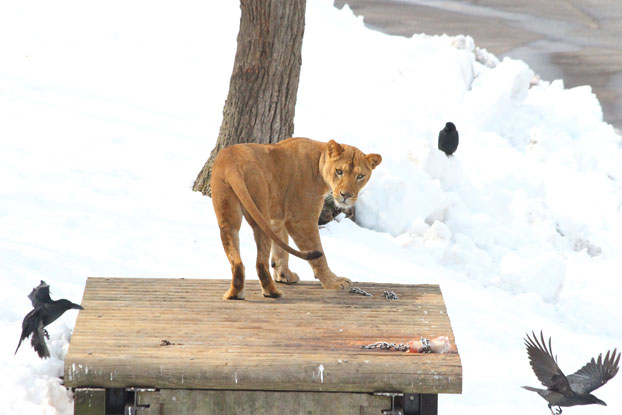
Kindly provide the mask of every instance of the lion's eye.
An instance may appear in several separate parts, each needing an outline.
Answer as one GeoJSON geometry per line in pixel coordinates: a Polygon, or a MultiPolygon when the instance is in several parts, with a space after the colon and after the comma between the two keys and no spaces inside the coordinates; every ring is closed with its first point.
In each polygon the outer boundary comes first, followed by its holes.
{"type": "Polygon", "coordinates": [[[357,180],[362,180],[365,176],[364,174],[361,174],[357,175],[357,180]]]}
{"type": "Polygon", "coordinates": [[[336,169],[336,173],[339,177],[340,176],[343,174],[343,171],[340,169],[336,169]]]}

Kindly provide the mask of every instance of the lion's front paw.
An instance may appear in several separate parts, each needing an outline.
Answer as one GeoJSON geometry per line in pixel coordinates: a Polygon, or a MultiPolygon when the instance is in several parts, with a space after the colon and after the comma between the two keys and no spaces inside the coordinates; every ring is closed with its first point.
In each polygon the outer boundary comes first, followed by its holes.
{"type": "Polygon", "coordinates": [[[300,280],[297,274],[293,272],[287,268],[283,267],[276,267],[273,272],[274,280],[278,282],[288,284],[292,284],[296,283],[300,280]]]}
{"type": "Polygon", "coordinates": [[[283,293],[279,290],[275,290],[271,291],[263,291],[263,296],[267,298],[281,298],[283,297],[283,293]]]}
{"type": "Polygon", "coordinates": [[[224,301],[225,300],[244,300],[245,298],[244,290],[243,289],[239,291],[232,288],[230,288],[223,296],[224,301]]]}
{"type": "Polygon", "coordinates": [[[335,277],[327,281],[321,281],[322,283],[323,288],[328,289],[347,289],[351,287],[352,283],[348,278],[342,277],[335,277]]]}

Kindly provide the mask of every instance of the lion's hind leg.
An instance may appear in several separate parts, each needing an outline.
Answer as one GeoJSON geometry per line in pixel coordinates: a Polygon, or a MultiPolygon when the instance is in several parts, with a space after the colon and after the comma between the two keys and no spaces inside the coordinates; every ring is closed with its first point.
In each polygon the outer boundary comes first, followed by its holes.
{"type": "Polygon", "coordinates": [[[277,298],[282,297],[282,292],[277,288],[275,283],[270,274],[268,266],[268,260],[270,252],[270,248],[271,240],[261,229],[255,226],[253,228],[255,240],[257,245],[257,257],[256,268],[264,297],[277,298]]]}
{"type": "Polygon", "coordinates": [[[223,185],[218,186],[212,179],[212,199],[219,227],[222,244],[226,255],[231,265],[232,279],[230,287],[223,296],[223,300],[244,300],[244,291],[245,269],[240,256],[239,235],[239,231],[241,226],[242,216],[241,204],[230,187],[223,185]]]}
{"type": "MultiPolygon", "coordinates": [[[[282,293],[277,287],[270,274],[268,263],[270,254],[271,239],[260,227],[248,213],[243,208],[244,216],[253,230],[255,240],[257,248],[256,269],[264,297],[277,298],[281,297],[282,293]]],[[[246,178],[250,182],[249,186],[256,190],[252,195],[255,204],[263,217],[269,219],[270,215],[268,193],[268,185],[262,175],[256,175],[246,178]]]]}
{"type": "MultiPolygon", "coordinates": [[[[271,265],[273,269],[274,280],[281,283],[289,284],[293,284],[299,281],[298,275],[289,269],[288,264],[289,254],[275,243],[273,241],[272,248],[271,265]]],[[[272,227],[275,232],[283,241],[287,242],[289,237],[283,221],[272,220],[272,227]]]]}

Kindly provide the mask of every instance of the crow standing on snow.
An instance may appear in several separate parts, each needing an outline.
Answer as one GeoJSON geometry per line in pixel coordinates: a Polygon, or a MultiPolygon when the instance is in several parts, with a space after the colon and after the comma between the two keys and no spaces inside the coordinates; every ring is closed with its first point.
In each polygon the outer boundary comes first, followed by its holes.
{"type": "Polygon", "coordinates": [[[439,150],[443,151],[448,157],[453,155],[456,150],[458,146],[459,139],[459,135],[454,124],[451,122],[447,122],[444,128],[439,132],[438,141],[438,146],[439,150]]]}
{"type": "Polygon", "coordinates": [[[553,415],[558,415],[562,413],[561,407],[592,404],[606,405],[607,404],[590,393],[604,384],[616,375],[619,368],[620,354],[615,355],[618,349],[614,349],[612,354],[609,350],[603,359],[600,353],[596,362],[593,357],[590,362],[573,374],[565,376],[558,366],[556,357],[552,354],[551,341],[549,337],[548,350],[542,332],[540,342],[533,333],[533,340],[528,334],[525,343],[531,366],[538,379],[548,389],[541,389],[525,386],[523,388],[537,393],[548,401],[548,406],[553,415]],[[552,406],[558,406],[557,411],[553,411],[552,406]]]}
{"type": "Polygon", "coordinates": [[[34,309],[27,314],[23,320],[21,337],[15,352],[16,354],[23,340],[32,335],[31,344],[41,358],[48,358],[50,355],[44,337],[50,338],[47,332],[44,328],[56,320],[66,311],[70,309],[76,309],[83,310],[82,306],[73,303],[65,299],[53,301],[50,297],[49,292],[49,285],[42,281],[39,286],[33,289],[28,296],[32,303],[34,309]]]}

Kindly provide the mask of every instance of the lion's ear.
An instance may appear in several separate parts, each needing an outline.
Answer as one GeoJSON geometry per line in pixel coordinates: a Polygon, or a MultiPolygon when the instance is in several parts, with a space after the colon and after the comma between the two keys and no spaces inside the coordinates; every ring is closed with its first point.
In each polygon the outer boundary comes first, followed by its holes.
{"type": "Polygon", "coordinates": [[[328,149],[328,153],[330,158],[333,159],[337,158],[344,152],[344,148],[339,144],[333,140],[331,140],[327,143],[328,149]]]}
{"type": "Polygon", "coordinates": [[[372,167],[372,169],[373,169],[381,163],[382,159],[382,157],[378,154],[369,154],[367,155],[366,156],[367,161],[368,160],[372,167]]]}

